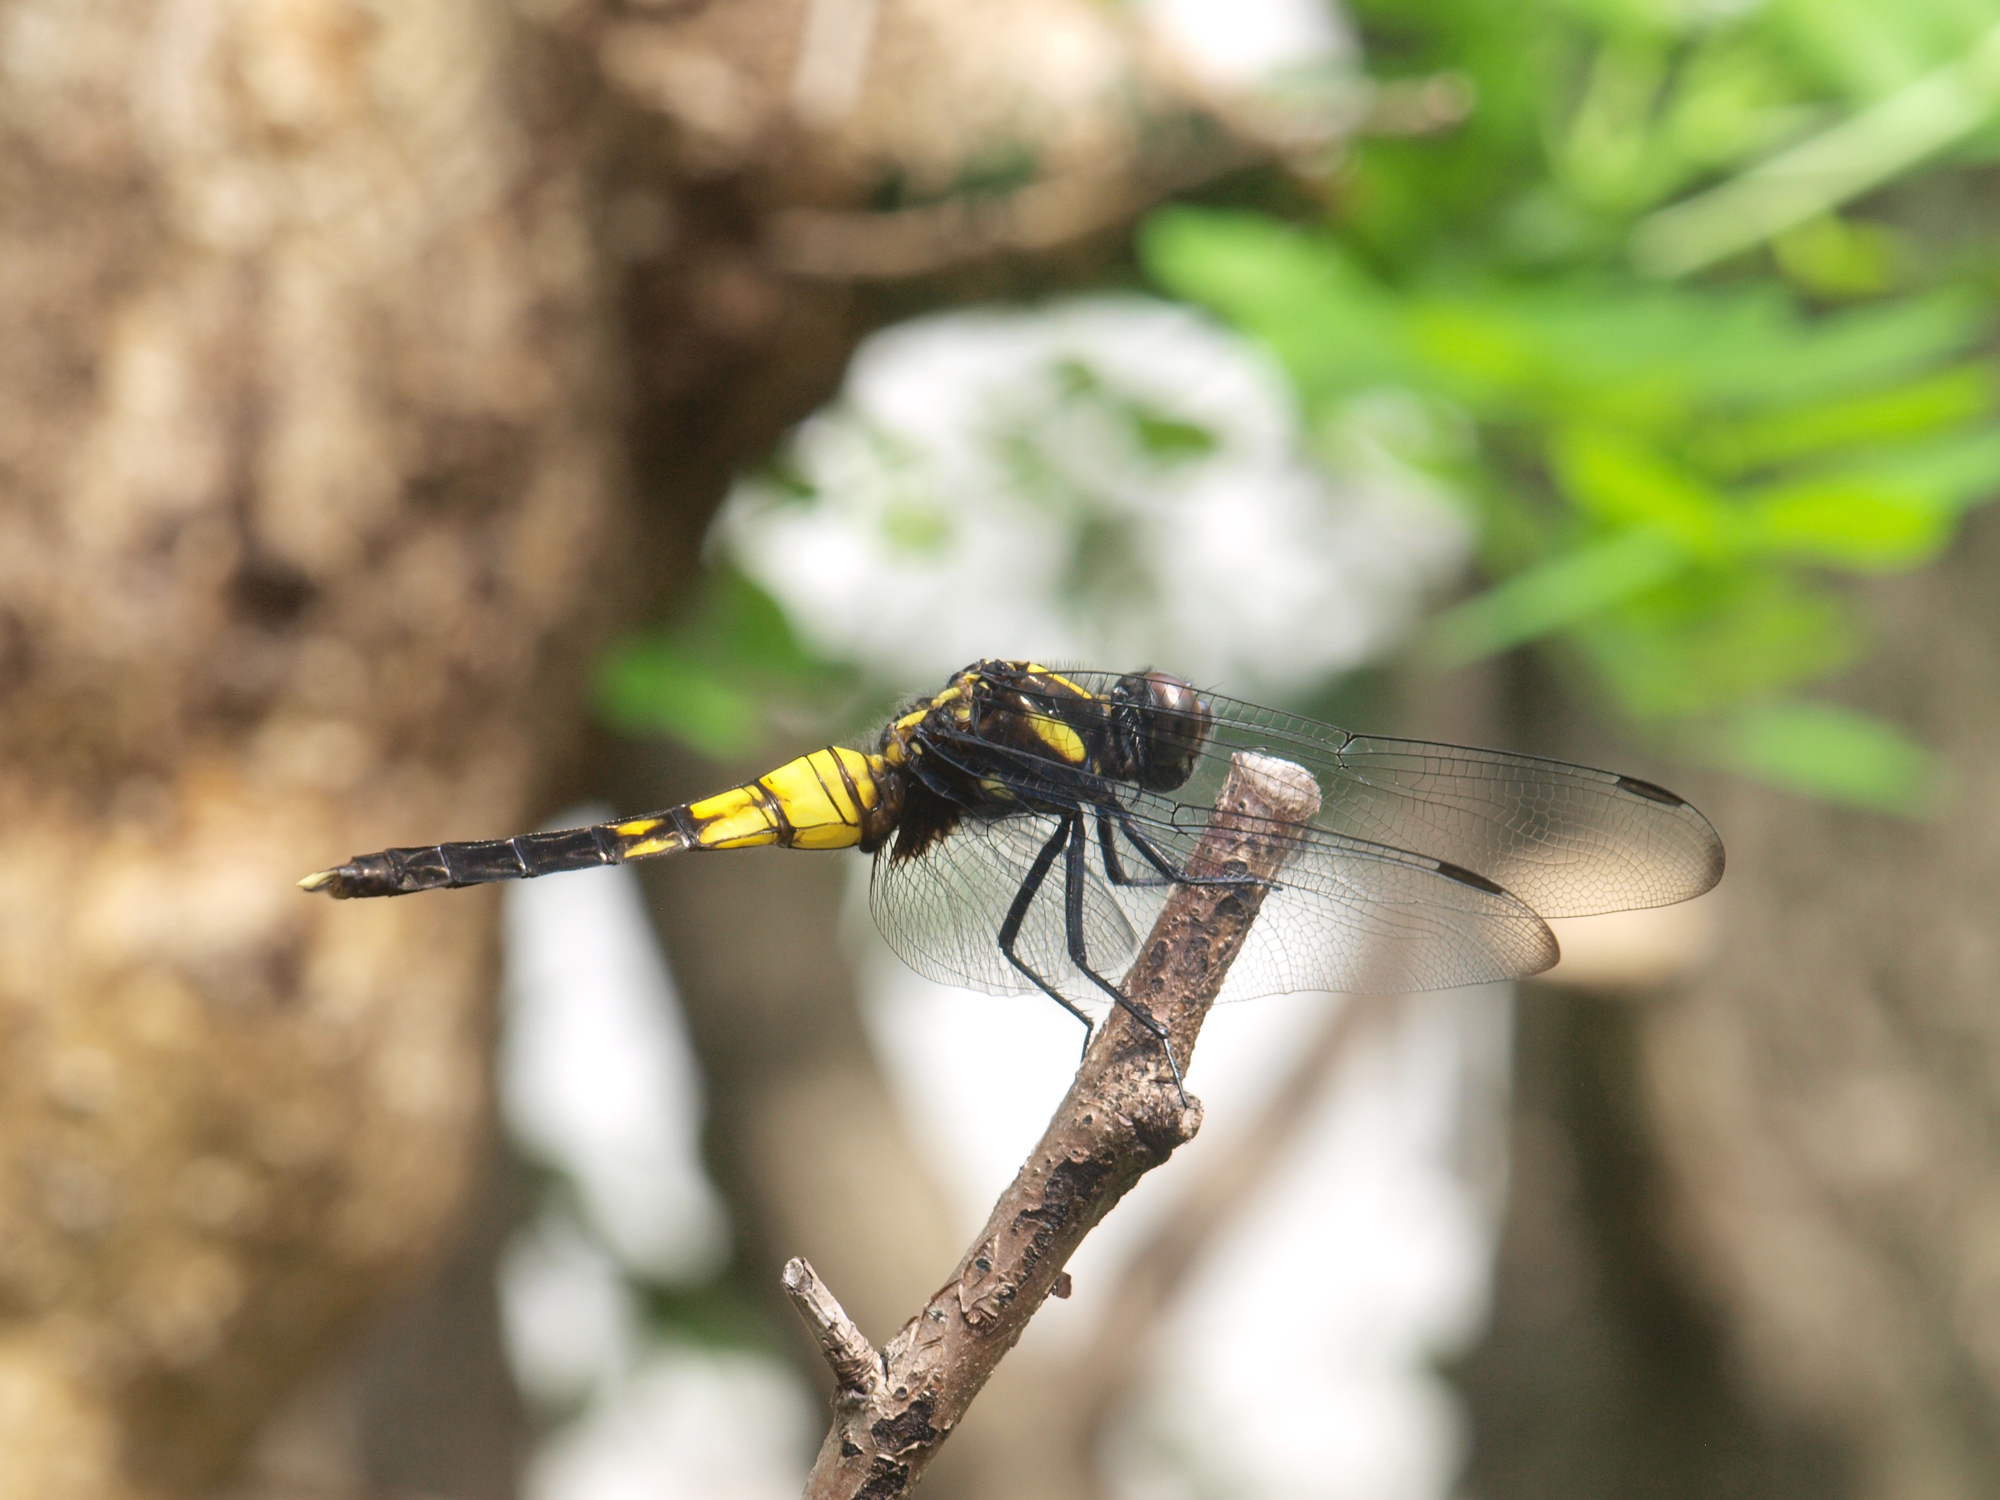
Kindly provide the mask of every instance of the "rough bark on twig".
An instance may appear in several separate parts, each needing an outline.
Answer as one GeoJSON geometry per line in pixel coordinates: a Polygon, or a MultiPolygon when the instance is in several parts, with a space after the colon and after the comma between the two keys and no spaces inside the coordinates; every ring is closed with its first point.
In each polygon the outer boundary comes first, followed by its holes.
{"type": "MultiPolygon", "coordinates": [[[[1196,1133],[1201,1108],[1173,1090],[1159,1042],[1118,1009],[1094,1036],[1074,1082],[1041,1139],[952,1277],[881,1352],[881,1378],[865,1389],[845,1380],[835,1402],[835,1418],[806,1487],[808,1500],[866,1496],[882,1500],[908,1492],[1041,1302],[1055,1291],[1064,1266],[1085,1235],[1140,1178],[1196,1133]]],[[[1186,885],[1175,888],[1123,985],[1165,1025],[1176,1057],[1190,1060],[1199,1030],[1260,908],[1266,886],[1186,885]]],[[[1319,790],[1309,774],[1288,763],[1248,753],[1236,755],[1210,825],[1188,866],[1191,875],[1242,874],[1269,881],[1284,863],[1297,826],[1318,810],[1319,790]]]]}

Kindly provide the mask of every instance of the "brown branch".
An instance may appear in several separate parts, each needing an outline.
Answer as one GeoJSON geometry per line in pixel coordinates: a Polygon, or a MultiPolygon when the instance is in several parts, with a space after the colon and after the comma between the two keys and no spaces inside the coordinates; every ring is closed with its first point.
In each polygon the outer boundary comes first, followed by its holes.
{"type": "MultiPolygon", "coordinates": [[[[1160,1044],[1119,1008],[1101,1026],[1050,1125],[953,1276],[882,1350],[880,1384],[869,1394],[845,1390],[805,1491],[808,1500],[889,1500],[910,1490],[1042,1301],[1055,1292],[1064,1265],[1087,1233],[1134,1184],[1197,1131],[1201,1107],[1174,1091],[1160,1044]]],[[[1190,1060],[1201,1025],[1263,902],[1263,885],[1179,885],[1169,897],[1123,987],[1167,1027],[1176,1058],[1190,1060]]],[[[1301,824],[1319,809],[1319,787],[1303,769],[1259,754],[1237,754],[1209,825],[1188,866],[1191,875],[1245,874],[1262,881],[1276,876],[1301,824]]]]}
{"type": "Polygon", "coordinates": [[[805,1259],[795,1256],[785,1265],[781,1284],[803,1320],[812,1328],[842,1396],[866,1398],[874,1396],[883,1376],[879,1355],[805,1259]]]}

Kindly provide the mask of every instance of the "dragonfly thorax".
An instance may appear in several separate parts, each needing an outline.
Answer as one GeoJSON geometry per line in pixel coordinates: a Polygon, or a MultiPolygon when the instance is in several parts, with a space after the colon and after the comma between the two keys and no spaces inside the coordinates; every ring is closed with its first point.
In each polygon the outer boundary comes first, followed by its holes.
{"type": "Polygon", "coordinates": [[[1187,783],[1210,735],[1212,712],[1190,684],[1163,672],[1143,671],[1126,674],[1108,685],[1088,686],[1071,675],[1031,662],[987,659],[956,673],[945,689],[885,725],[879,752],[885,762],[952,805],[983,815],[1023,811],[1064,811],[1082,802],[1104,802],[1117,783],[1165,793],[1187,783]]]}

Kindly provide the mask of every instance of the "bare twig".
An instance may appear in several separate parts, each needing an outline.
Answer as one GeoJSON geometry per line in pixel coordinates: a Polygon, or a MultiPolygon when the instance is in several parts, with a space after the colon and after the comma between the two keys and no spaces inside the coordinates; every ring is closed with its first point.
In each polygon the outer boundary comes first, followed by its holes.
{"type": "MultiPolygon", "coordinates": [[[[952,1277],[882,1350],[882,1376],[872,1396],[836,1400],[835,1418],[805,1490],[808,1500],[891,1500],[914,1484],[1039,1305],[1054,1292],[1066,1261],[1086,1234],[1139,1178],[1196,1133],[1201,1109],[1173,1089],[1160,1044],[1120,1009],[1113,1012],[1091,1043],[1075,1080],[1037,1146],[952,1277]]],[[[1262,904],[1265,885],[1179,885],[1170,896],[1123,987],[1166,1026],[1176,1057],[1190,1059],[1203,1021],[1262,904]]],[[[1188,865],[1192,875],[1243,874],[1264,882],[1277,875],[1300,824],[1317,810],[1320,792],[1310,775],[1289,763],[1245,752],[1236,756],[1208,829],[1188,865]]]]}
{"type": "Polygon", "coordinates": [[[781,1283],[798,1312],[815,1334],[823,1355],[834,1374],[842,1397],[868,1399],[876,1394],[883,1375],[880,1356],[804,1258],[794,1257],[785,1265],[781,1283]]]}

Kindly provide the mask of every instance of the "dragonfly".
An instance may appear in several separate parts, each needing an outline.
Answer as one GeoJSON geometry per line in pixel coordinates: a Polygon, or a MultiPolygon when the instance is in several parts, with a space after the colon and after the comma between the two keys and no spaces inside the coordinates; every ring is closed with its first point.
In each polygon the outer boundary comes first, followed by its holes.
{"type": "Polygon", "coordinates": [[[1301,765],[1319,782],[1322,804],[1265,890],[1262,909],[1218,997],[1222,1002],[1296,990],[1381,994],[1443,989],[1533,975],[1556,964],[1560,947],[1546,920],[1671,905],[1712,889],[1724,873],[1724,849],[1712,825],[1685,799],[1644,779],[1524,754],[1362,734],[1203,691],[1164,671],[1058,670],[1029,661],[980,660],[889,719],[867,749],[828,745],[720,794],[635,818],[510,838],[386,849],[304,877],[299,886],[338,898],[381,897],[535,877],[671,853],[769,846],[872,854],[870,909],[893,950],[925,977],[995,993],[1043,992],[1092,1029],[1087,1000],[1106,995],[1162,1043],[1177,1086],[1181,1075],[1161,1022],[1115,984],[1174,887],[1248,880],[1247,876],[1191,874],[1187,867],[1234,753],[1251,749],[1301,765]]]}

